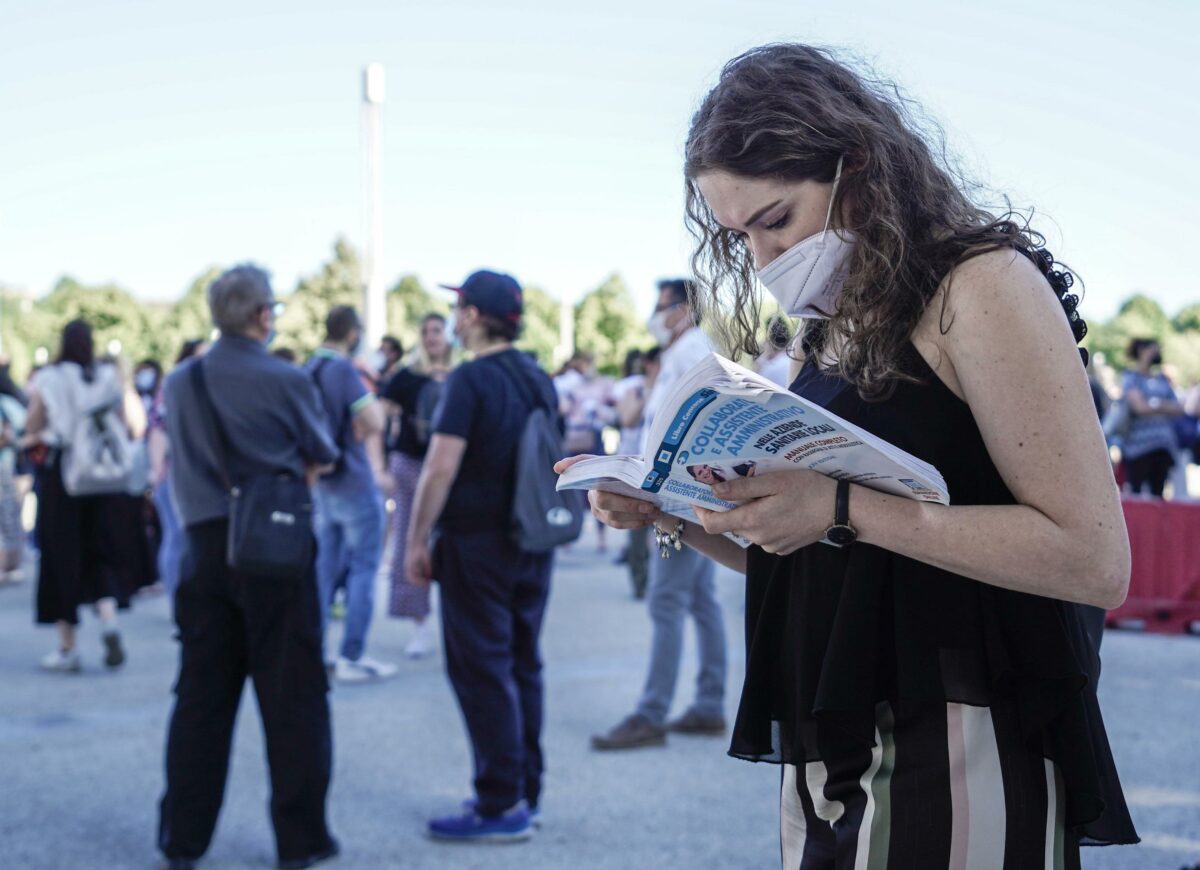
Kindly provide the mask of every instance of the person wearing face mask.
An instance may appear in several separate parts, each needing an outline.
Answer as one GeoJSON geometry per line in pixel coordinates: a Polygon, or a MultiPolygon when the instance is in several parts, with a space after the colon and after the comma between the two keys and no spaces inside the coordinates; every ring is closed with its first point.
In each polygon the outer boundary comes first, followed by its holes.
{"type": "Polygon", "coordinates": [[[540,820],[543,762],[541,739],[544,697],[539,640],[550,584],[554,552],[534,553],[521,550],[511,536],[518,447],[531,411],[540,406],[554,419],[558,400],[550,379],[528,355],[512,347],[520,328],[524,306],[522,288],[511,275],[480,269],[452,290],[458,294],[453,331],[473,358],[450,373],[435,417],[432,436],[417,486],[406,545],[406,572],[411,583],[427,586],[434,577],[441,587],[441,611],[447,674],[462,711],[472,747],[475,795],[465,801],[459,812],[430,820],[429,835],[445,841],[514,841],[528,839],[540,820]]]}
{"type": "Polygon", "coordinates": [[[150,413],[150,408],[158,394],[162,379],[162,366],[157,360],[147,359],[138,364],[134,374],[134,388],[144,404],[146,413],[150,413]]]}
{"type": "Polygon", "coordinates": [[[1184,409],[1170,381],[1162,371],[1163,357],[1158,340],[1139,338],[1131,341],[1127,352],[1134,366],[1124,373],[1122,379],[1122,394],[1132,417],[1131,426],[1122,441],[1121,454],[1130,490],[1137,495],[1147,489],[1150,496],[1162,499],[1168,475],[1174,463],[1177,444],[1174,421],[1184,414],[1184,409]]]}
{"type": "MultiPolygon", "coordinates": [[[[627,353],[623,371],[624,377],[614,385],[613,394],[617,418],[620,428],[620,439],[617,451],[618,455],[636,455],[641,447],[643,409],[647,392],[653,381],[648,369],[657,369],[658,347],[648,351],[631,350],[627,353]]],[[[645,598],[648,576],[649,532],[643,529],[629,532],[627,547],[618,557],[617,562],[628,566],[634,598],[639,600],[645,598]]]]}
{"type": "Polygon", "coordinates": [[[248,263],[228,270],[210,285],[207,294],[212,320],[222,335],[205,355],[191,358],[171,372],[164,387],[171,457],[170,480],[181,523],[186,530],[188,555],[174,603],[181,653],[166,747],[166,789],[160,804],[158,843],[171,870],[191,869],[208,849],[223,800],[235,722],[246,679],[252,679],[263,727],[271,786],[270,811],[280,869],[306,868],[337,855],[340,847],[329,831],[325,807],[332,770],[332,746],[327,678],[321,654],[321,620],[314,566],[290,577],[264,576],[230,567],[227,557],[230,519],[230,481],[283,472],[310,480],[338,457],[313,378],[270,354],[266,346],[274,327],[277,308],[267,273],[248,263]]]}
{"type": "Polygon", "coordinates": [[[326,316],[326,340],[305,366],[317,385],[325,407],[330,430],[342,456],[332,472],[321,477],[315,489],[315,526],[318,543],[317,574],[324,625],[339,579],[345,580],[346,610],[339,655],[334,659],[334,673],[339,682],[360,683],[394,676],[397,666],[366,656],[365,649],[374,609],[375,578],[382,556],[386,517],[381,493],[391,489],[383,457],[384,412],[373,391],[368,389],[353,361],[361,347],[363,328],[357,312],[350,306],[336,306],[326,316]]]}
{"type": "MultiPolygon", "coordinates": [[[[668,731],[716,736],[725,732],[724,698],[726,671],[726,642],[722,609],[717,598],[714,562],[698,550],[684,549],[668,560],[651,559],[647,600],[653,628],[649,666],[642,694],[634,711],[605,733],[592,736],[592,747],[597,750],[617,750],[664,744],[668,731]],[[684,629],[689,614],[696,624],[699,658],[695,700],[679,718],[668,721],[682,656],[684,629]]],[[[712,345],[700,328],[693,306],[695,283],[684,278],[659,281],[656,307],[648,325],[653,338],[663,347],[659,359],[659,368],[644,405],[641,452],[645,450],[645,437],[668,391],[689,368],[712,352],[712,345]]]]}
{"type": "Polygon", "coordinates": [[[661,516],[643,502],[593,490],[592,511],[618,529],[657,526],[660,535],[746,574],[746,674],[729,753],[737,758],[781,764],[781,859],[786,870],[864,867],[1079,867],[1079,846],[1138,842],[1105,733],[1097,695],[1099,663],[1082,607],[1118,607],[1129,588],[1130,554],[1123,513],[1077,345],[1087,330],[1070,290],[1073,280],[1028,226],[977,205],[891,83],[864,77],[832,52],[798,43],[757,47],[729,62],[693,117],[685,148],[686,217],[696,239],[697,302],[727,352],[756,355],[763,287],[787,314],[803,320],[791,390],[939,468],[951,493],[949,507],[902,499],[807,469],[767,471],[717,484],[713,493],[737,506],[721,514],[698,508],[699,525],[661,516]],[[745,550],[724,536],[731,531],[753,544],[745,550]]]}
{"type": "MultiPolygon", "coordinates": [[[[612,378],[599,375],[594,352],[577,349],[568,362],[563,373],[553,381],[560,400],[560,409],[566,425],[565,448],[568,454],[580,454],[605,455],[603,432],[605,427],[617,421],[612,378]]],[[[605,526],[597,522],[597,551],[602,554],[607,552],[605,526]]]]}
{"type": "Polygon", "coordinates": [[[419,344],[414,350],[409,365],[396,371],[384,387],[381,396],[393,419],[398,422],[388,448],[394,507],[390,520],[393,545],[390,570],[391,590],[388,612],[393,618],[410,619],[415,623],[415,629],[405,649],[406,656],[416,659],[428,655],[433,647],[433,628],[429,620],[431,610],[428,586],[411,584],[405,575],[406,541],[417,483],[433,432],[433,418],[453,363],[453,352],[447,334],[447,321],[442,314],[434,312],[422,317],[419,344]]]}

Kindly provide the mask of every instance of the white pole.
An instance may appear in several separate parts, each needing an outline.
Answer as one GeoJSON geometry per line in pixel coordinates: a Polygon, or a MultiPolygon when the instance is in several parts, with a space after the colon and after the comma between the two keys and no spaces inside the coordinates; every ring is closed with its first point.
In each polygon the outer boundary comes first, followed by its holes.
{"type": "Polygon", "coordinates": [[[554,369],[560,368],[571,356],[575,350],[574,321],[574,310],[575,306],[572,294],[564,293],[561,298],[560,305],[559,332],[559,345],[555,348],[554,359],[554,369]]]}
{"type": "Polygon", "coordinates": [[[383,275],[382,258],[382,106],[384,99],[385,77],[384,67],[378,63],[372,63],[365,68],[363,78],[362,126],[365,155],[366,220],[367,224],[364,270],[364,303],[363,307],[366,347],[374,349],[387,331],[386,289],[383,275]]]}

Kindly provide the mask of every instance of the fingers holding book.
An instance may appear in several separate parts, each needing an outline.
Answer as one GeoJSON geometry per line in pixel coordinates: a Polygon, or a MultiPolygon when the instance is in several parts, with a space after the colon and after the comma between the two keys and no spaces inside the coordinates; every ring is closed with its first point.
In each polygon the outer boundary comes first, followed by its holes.
{"type": "Polygon", "coordinates": [[[713,534],[734,533],[758,545],[768,553],[784,555],[821,540],[832,519],[837,482],[831,478],[805,469],[766,473],[758,476],[727,481],[714,486],[714,494],[723,499],[738,503],[738,507],[728,511],[713,511],[697,507],[696,512],[706,532],[713,534]]]}
{"type": "Polygon", "coordinates": [[[560,460],[554,465],[553,469],[556,473],[561,475],[569,468],[577,463],[586,459],[593,458],[593,455],[587,454],[573,456],[564,458],[560,460]]]}
{"type": "Polygon", "coordinates": [[[653,503],[596,489],[588,491],[588,499],[593,515],[607,526],[618,529],[635,529],[646,528],[663,515],[653,503]]]}

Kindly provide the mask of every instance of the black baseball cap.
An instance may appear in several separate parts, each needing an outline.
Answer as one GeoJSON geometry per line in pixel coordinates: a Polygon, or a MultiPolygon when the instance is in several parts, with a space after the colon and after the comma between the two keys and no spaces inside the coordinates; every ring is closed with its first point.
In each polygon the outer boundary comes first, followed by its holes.
{"type": "Polygon", "coordinates": [[[523,313],[523,292],[518,282],[510,275],[487,270],[474,271],[460,286],[442,284],[438,286],[458,293],[463,303],[474,306],[486,315],[515,322],[519,320],[523,313]]]}

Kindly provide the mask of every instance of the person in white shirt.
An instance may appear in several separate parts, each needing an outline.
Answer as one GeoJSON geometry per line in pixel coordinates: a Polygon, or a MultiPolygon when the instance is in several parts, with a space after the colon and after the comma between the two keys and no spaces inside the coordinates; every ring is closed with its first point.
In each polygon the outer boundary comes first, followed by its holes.
{"type": "MultiPolygon", "coordinates": [[[[628,352],[624,363],[623,378],[614,385],[612,395],[616,407],[617,421],[620,427],[620,437],[617,453],[621,455],[639,455],[642,447],[642,425],[645,400],[653,381],[652,375],[657,373],[660,348],[656,347],[645,352],[635,349],[628,352]]],[[[618,560],[618,564],[624,563],[628,565],[634,598],[640,600],[644,598],[648,584],[649,528],[629,530],[628,544],[618,560]]]]}
{"type": "MultiPolygon", "coordinates": [[[[687,547],[666,559],[650,558],[649,610],[654,626],[647,680],[636,710],[606,733],[592,737],[592,747],[599,750],[621,749],[664,744],[668,731],[718,735],[725,732],[724,697],[726,666],[726,643],[722,612],[716,596],[714,562],[687,547]],[[695,702],[680,718],[667,722],[681,660],[685,619],[690,612],[696,624],[700,662],[695,702]]],[[[695,285],[685,278],[660,281],[658,302],[648,328],[662,347],[659,370],[647,397],[643,417],[642,447],[655,415],[675,381],[714,349],[699,327],[693,305],[695,285]]]]}

